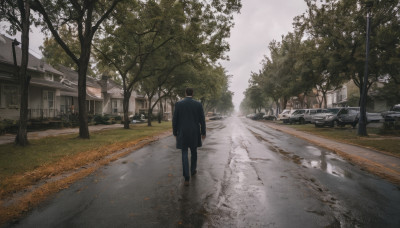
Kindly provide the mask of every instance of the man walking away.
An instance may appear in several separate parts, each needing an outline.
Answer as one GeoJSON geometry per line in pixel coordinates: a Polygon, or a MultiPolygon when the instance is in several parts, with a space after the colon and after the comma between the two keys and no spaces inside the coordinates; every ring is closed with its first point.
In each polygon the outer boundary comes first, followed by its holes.
{"type": "Polygon", "coordinates": [[[197,101],[192,99],[193,93],[193,88],[186,88],[185,93],[186,97],[182,100],[176,103],[172,122],[173,128],[173,134],[176,138],[176,148],[182,150],[182,159],[183,175],[185,179],[184,185],[188,187],[190,178],[189,171],[188,152],[188,148],[190,148],[191,154],[191,158],[190,173],[193,177],[197,172],[197,147],[202,147],[202,140],[204,140],[206,136],[206,128],[204,112],[201,103],[197,101]]]}

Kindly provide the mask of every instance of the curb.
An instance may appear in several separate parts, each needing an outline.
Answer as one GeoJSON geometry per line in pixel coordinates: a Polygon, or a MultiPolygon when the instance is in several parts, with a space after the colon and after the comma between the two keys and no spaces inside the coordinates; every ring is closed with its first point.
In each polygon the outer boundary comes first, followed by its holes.
{"type": "MultiPolygon", "coordinates": [[[[348,153],[346,151],[335,148],[333,148],[319,142],[303,136],[301,135],[302,131],[292,130],[288,130],[278,126],[276,124],[264,122],[264,124],[271,128],[291,135],[309,142],[323,148],[331,151],[339,155],[350,162],[357,165],[371,173],[380,177],[400,187],[400,172],[396,170],[386,167],[385,164],[379,163],[363,157],[348,153]]],[[[376,152],[377,154],[381,152],[368,148],[362,147],[357,145],[345,143],[337,141],[330,139],[323,138],[324,140],[328,140],[332,141],[336,143],[341,143],[346,145],[355,146],[367,150],[376,152]]],[[[395,159],[399,158],[397,156],[389,155],[385,153],[381,153],[387,156],[391,156],[395,159]]],[[[322,137],[308,133],[314,137],[321,138],[322,137]]]]}

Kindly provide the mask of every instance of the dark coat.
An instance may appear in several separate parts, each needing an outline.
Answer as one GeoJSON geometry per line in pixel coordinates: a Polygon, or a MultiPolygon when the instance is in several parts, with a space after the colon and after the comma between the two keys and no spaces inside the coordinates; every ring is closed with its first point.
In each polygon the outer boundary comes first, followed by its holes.
{"type": "Polygon", "coordinates": [[[187,97],[182,100],[176,103],[172,122],[173,128],[173,135],[176,136],[176,146],[178,149],[196,147],[201,147],[202,145],[201,135],[206,135],[206,129],[205,118],[203,108],[200,102],[194,100],[190,97],[187,97]]]}

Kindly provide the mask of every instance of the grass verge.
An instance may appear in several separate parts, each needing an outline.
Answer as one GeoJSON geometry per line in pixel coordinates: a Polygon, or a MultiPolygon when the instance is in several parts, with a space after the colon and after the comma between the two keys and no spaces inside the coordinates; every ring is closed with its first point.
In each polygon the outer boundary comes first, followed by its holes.
{"type": "Polygon", "coordinates": [[[147,127],[146,124],[135,125],[128,129],[115,129],[96,132],[91,133],[91,140],[79,139],[76,134],[49,137],[30,141],[30,145],[26,147],[21,147],[10,144],[0,145],[0,205],[2,200],[19,191],[21,191],[43,179],[49,178],[64,172],[79,168],[94,161],[99,160],[111,154],[116,151],[135,145],[140,141],[171,129],[171,122],[164,122],[160,124],[156,123],[151,127],[147,127]]]}
{"type": "Polygon", "coordinates": [[[367,128],[368,135],[370,136],[364,137],[357,136],[357,129],[349,127],[340,127],[328,128],[330,127],[317,128],[313,125],[308,124],[304,125],[292,125],[284,124],[286,126],[302,131],[334,140],[365,147],[380,151],[384,153],[390,154],[400,158],[400,140],[398,135],[390,136],[392,135],[380,135],[381,129],[379,128],[367,128]]]}

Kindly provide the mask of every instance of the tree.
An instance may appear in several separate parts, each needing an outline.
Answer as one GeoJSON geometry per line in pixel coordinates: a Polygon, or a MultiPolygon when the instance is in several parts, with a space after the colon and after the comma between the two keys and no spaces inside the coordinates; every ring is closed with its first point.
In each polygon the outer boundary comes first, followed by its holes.
{"type": "MultiPolygon", "coordinates": [[[[222,41],[229,35],[229,30],[232,25],[231,14],[240,9],[240,1],[212,1],[212,3],[193,1],[179,1],[163,0],[161,1],[152,1],[138,2],[136,6],[120,5],[117,10],[122,17],[114,17],[118,26],[111,24],[105,26],[105,39],[99,39],[99,47],[95,50],[102,55],[97,55],[101,67],[117,71],[122,79],[124,90],[124,103],[128,104],[131,91],[137,82],[142,82],[141,88],[146,88],[149,94],[154,94],[161,89],[162,85],[172,79],[172,73],[176,67],[190,61],[199,64],[206,64],[222,57],[223,53],[228,49],[228,44],[222,41]],[[166,67],[164,66],[165,60],[179,59],[166,67]],[[151,65],[147,62],[151,60],[151,65]]],[[[125,122],[125,128],[129,128],[129,122],[125,122]]],[[[124,113],[128,113],[124,104],[124,113]]]]}
{"type": "Polygon", "coordinates": [[[234,93],[230,91],[229,90],[227,86],[225,86],[220,97],[216,106],[216,108],[217,112],[222,114],[227,115],[233,112],[234,108],[234,106],[232,100],[234,93]]]}
{"type": "Polygon", "coordinates": [[[343,73],[339,72],[340,66],[330,57],[335,54],[331,52],[325,40],[311,38],[306,40],[301,44],[299,53],[298,54],[298,64],[297,64],[303,83],[303,85],[306,84],[310,87],[315,89],[317,92],[316,96],[319,97],[319,93],[321,93],[323,98],[318,100],[319,105],[320,109],[322,106],[322,102],[324,102],[324,108],[327,108],[327,100],[326,95],[329,90],[335,90],[340,88],[342,84],[346,79],[343,73]]]}
{"type": "Polygon", "coordinates": [[[22,53],[21,58],[21,64],[19,68],[16,65],[15,74],[19,80],[21,96],[20,107],[20,115],[17,136],[16,134],[15,142],[17,145],[24,146],[28,145],[27,131],[28,111],[28,90],[30,82],[30,76],[27,72],[29,52],[28,53],[29,45],[29,35],[30,25],[34,22],[34,18],[31,15],[31,6],[29,0],[19,0],[15,1],[11,0],[6,0],[1,2],[0,7],[0,20],[3,21],[3,20],[7,21],[11,24],[9,32],[13,34],[17,31],[21,32],[22,53]]]}
{"type": "MultiPolygon", "coordinates": [[[[52,66],[56,67],[60,65],[67,67],[76,71],[78,70],[78,66],[74,61],[63,49],[53,36],[50,36],[45,38],[43,45],[39,47],[42,53],[44,61],[52,66]]],[[[63,25],[59,30],[60,37],[70,48],[73,53],[77,56],[79,56],[80,48],[79,40],[78,40],[76,28],[67,25],[63,25]]],[[[95,77],[94,71],[91,66],[93,64],[89,63],[87,75],[95,77]]]]}
{"type": "Polygon", "coordinates": [[[89,65],[93,37],[100,26],[109,16],[116,6],[121,0],[105,1],[101,0],[85,1],[77,1],[73,0],[65,1],[34,0],[35,8],[42,18],[44,23],[43,24],[51,33],[57,42],[74,62],[77,66],[78,74],[78,95],[79,117],[79,137],[82,138],[89,139],[89,134],[87,113],[86,106],[86,77],[89,65]],[[76,54],[73,49],[72,44],[68,44],[60,35],[63,26],[69,26],[76,29],[77,34],[74,34],[79,42],[79,49],[76,54]]]}
{"type": "Polygon", "coordinates": [[[249,98],[249,105],[254,111],[255,112],[261,112],[262,108],[265,107],[265,102],[266,100],[264,95],[263,97],[263,91],[261,87],[257,85],[253,84],[254,85],[250,85],[250,87],[246,89],[245,94],[245,96],[249,98]]]}
{"type": "Polygon", "coordinates": [[[129,102],[133,89],[137,83],[155,74],[157,63],[148,64],[148,62],[152,56],[156,50],[173,41],[178,36],[182,34],[182,29],[184,21],[184,17],[181,5],[171,1],[161,1],[158,3],[154,1],[143,2],[129,1],[117,7],[116,14],[118,14],[111,23],[105,25],[104,30],[100,37],[96,40],[95,55],[100,67],[104,70],[113,71],[117,72],[116,77],[121,78],[124,94],[124,100],[123,104],[124,114],[124,128],[129,129],[129,120],[128,116],[129,102]]]}
{"type": "MultiPolygon", "coordinates": [[[[308,14],[300,17],[297,22],[301,22],[307,33],[312,35],[315,39],[323,39],[330,45],[326,47],[331,51],[332,62],[337,63],[338,68],[335,70],[339,70],[355,83],[359,88],[360,98],[363,93],[362,86],[364,82],[365,54],[366,33],[365,4],[357,0],[339,1],[327,0],[321,3],[314,0],[307,0],[308,8],[308,14]]],[[[393,1],[376,1],[372,10],[373,19],[370,28],[371,32],[370,45],[370,59],[368,66],[368,80],[365,95],[371,86],[381,75],[390,74],[393,76],[398,75],[398,65],[399,61],[398,52],[400,42],[399,38],[399,17],[398,13],[399,5],[399,0],[393,1]]],[[[358,135],[362,136],[367,135],[365,118],[360,118],[358,135]]],[[[365,111],[366,110],[362,107],[360,108],[365,111]]]]}
{"type": "Polygon", "coordinates": [[[400,84],[396,83],[395,79],[390,79],[386,82],[385,82],[383,87],[379,88],[375,88],[376,92],[373,96],[372,94],[372,99],[376,99],[385,100],[387,105],[387,106],[392,107],[396,104],[400,104],[400,84]]]}

